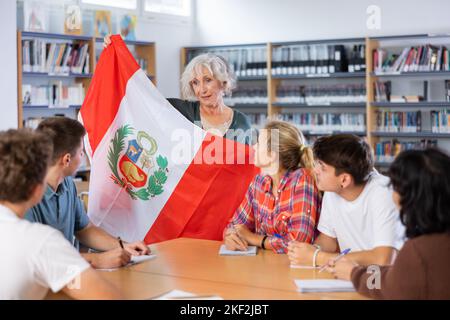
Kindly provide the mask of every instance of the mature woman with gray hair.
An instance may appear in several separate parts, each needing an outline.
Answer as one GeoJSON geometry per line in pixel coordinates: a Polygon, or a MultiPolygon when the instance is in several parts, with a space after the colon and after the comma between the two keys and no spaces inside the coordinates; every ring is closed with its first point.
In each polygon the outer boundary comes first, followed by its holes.
{"type": "MultiPolygon", "coordinates": [[[[247,116],[240,112],[225,105],[223,98],[226,95],[231,95],[232,90],[236,87],[236,78],[232,69],[226,60],[221,56],[209,53],[205,53],[198,56],[191,60],[187,66],[181,77],[181,83],[182,99],[170,98],[168,100],[173,106],[189,120],[209,132],[221,136],[243,143],[250,144],[252,140],[252,132],[250,122],[247,116]]],[[[111,42],[108,35],[104,40],[105,47],[111,42]]]]}

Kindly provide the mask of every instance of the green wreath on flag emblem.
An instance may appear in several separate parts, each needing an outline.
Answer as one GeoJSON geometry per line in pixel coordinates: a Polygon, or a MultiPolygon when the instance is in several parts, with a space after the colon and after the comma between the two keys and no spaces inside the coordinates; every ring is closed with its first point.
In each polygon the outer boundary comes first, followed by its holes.
{"type": "Polygon", "coordinates": [[[167,180],[168,167],[168,161],[166,157],[158,155],[155,164],[154,156],[158,148],[156,140],[143,131],[138,132],[136,138],[128,140],[128,146],[126,152],[121,154],[125,147],[125,141],[127,137],[133,135],[135,130],[129,125],[122,125],[115,133],[114,137],[111,142],[108,152],[108,163],[112,173],[110,177],[116,184],[125,189],[133,200],[141,199],[142,200],[147,200],[160,194],[164,191],[163,187],[167,180]],[[146,150],[142,142],[145,140],[150,147],[146,150]]]}

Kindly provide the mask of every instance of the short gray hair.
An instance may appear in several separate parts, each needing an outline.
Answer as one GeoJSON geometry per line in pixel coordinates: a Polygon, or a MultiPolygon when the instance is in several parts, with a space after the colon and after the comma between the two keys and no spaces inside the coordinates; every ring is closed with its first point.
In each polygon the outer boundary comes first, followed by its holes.
{"type": "Polygon", "coordinates": [[[232,68],[223,56],[210,53],[206,53],[197,56],[188,63],[181,77],[181,90],[182,98],[191,101],[196,101],[197,99],[191,85],[191,82],[194,78],[199,67],[203,67],[207,68],[214,78],[220,81],[223,85],[225,95],[230,96],[232,91],[236,86],[236,77],[232,68]]]}

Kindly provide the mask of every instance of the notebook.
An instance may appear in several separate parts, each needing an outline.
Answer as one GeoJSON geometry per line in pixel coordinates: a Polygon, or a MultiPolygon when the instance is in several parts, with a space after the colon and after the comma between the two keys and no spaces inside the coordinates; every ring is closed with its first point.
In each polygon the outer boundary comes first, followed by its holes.
{"type": "Polygon", "coordinates": [[[248,246],[246,251],[240,251],[236,250],[236,251],[226,249],[226,245],[222,244],[219,251],[219,255],[232,256],[255,256],[257,252],[257,247],[255,246],[248,246]]]}
{"type": "Polygon", "coordinates": [[[193,293],[179,290],[172,290],[168,292],[158,296],[152,298],[152,300],[223,300],[223,298],[219,296],[215,295],[197,295],[193,293]]]}
{"type": "MultiPolygon", "coordinates": [[[[130,262],[125,266],[123,267],[128,267],[133,265],[138,264],[151,259],[155,258],[157,256],[154,254],[149,254],[151,255],[133,256],[132,255],[130,262]]],[[[114,271],[120,269],[118,268],[110,268],[106,269],[95,269],[98,271],[114,271]]]]}
{"type": "Polygon", "coordinates": [[[314,279],[312,280],[295,280],[295,283],[299,292],[305,293],[312,292],[354,292],[355,290],[353,284],[349,281],[330,279],[314,279]]]}

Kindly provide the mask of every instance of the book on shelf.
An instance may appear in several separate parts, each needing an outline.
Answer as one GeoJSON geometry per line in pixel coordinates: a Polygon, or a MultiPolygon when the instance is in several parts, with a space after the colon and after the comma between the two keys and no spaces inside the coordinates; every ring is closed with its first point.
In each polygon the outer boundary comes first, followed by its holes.
{"type": "Polygon", "coordinates": [[[136,40],[136,36],[135,32],[137,21],[137,17],[136,15],[128,14],[123,14],[118,21],[118,28],[123,39],[126,40],[134,41],[136,40]]]}
{"type": "Polygon", "coordinates": [[[253,46],[246,48],[223,48],[219,49],[205,48],[193,50],[189,50],[187,53],[187,63],[188,63],[197,56],[204,53],[210,53],[218,55],[226,59],[233,69],[237,77],[267,76],[267,64],[266,59],[267,51],[265,46],[253,46]]]}
{"type": "Polygon", "coordinates": [[[250,121],[250,123],[252,126],[253,127],[259,129],[264,126],[267,120],[267,114],[265,113],[247,113],[247,115],[250,121]]]}
{"type": "Polygon", "coordinates": [[[241,86],[233,91],[232,96],[224,98],[224,101],[227,105],[232,106],[238,104],[268,104],[268,100],[267,89],[266,87],[258,87],[254,86],[250,87],[245,87],[241,86]]]}
{"type": "Polygon", "coordinates": [[[82,33],[82,15],[80,6],[75,4],[65,4],[64,13],[65,11],[64,26],[64,32],[65,34],[76,35],[81,35],[82,33]]]}
{"type": "Polygon", "coordinates": [[[366,70],[365,55],[365,45],[354,45],[348,61],[348,72],[352,73],[353,72],[365,72],[366,70]]]}
{"type": "Polygon", "coordinates": [[[421,132],[422,126],[422,118],[421,111],[397,112],[390,111],[386,110],[376,110],[376,119],[377,131],[384,132],[408,132],[412,133],[421,132]]]}
{"type": "Polygon", "coordinates": [[[450,71],[449,58],[449,50],[444,46],[434,46],[429,44],[415,47],[406,47],[399,53],[388,52],[386,49],[375,49],[373,52],[373,70],[377,73],[391,73],[424,72],[429,72],[450,71]]]}
{"type": "Polygon", "coordinates": [[[59,43],[49,42],[42,39],[34,39],[30,40],[22,40],[22,67],[24,72],[35,72],[52,74],[67,75],[70,73],[87,74],[90,72],[89,61],[88,43],[59,43]]]}
{"type": "Polygon", "coordinates": [[[375,160],[378,162],[392,162],[399,153],[405,150],[417,150],[424,149],[432,147],[437,147],[438,142],[434,139],[435,140],[424,139],[412,141],[400,141],[396,139],[386,141],[382,141],[375,144],[375,160]]]}
{"type": "Polygon", "coordinates": [[[445,80],[445,91],[446,95],[445,97],[445,101],[450,102],[450,80],[445,80]]]}
{"type": "Polygon", "coordinates": [[[450,133],[450,109],[444,109],[442,110],[437,110],[439,111],[434,110],[430,111],[431,129],[433,133],[450,133]]]}
{"type": "Polygon", "coordinates": [[[24,25],[24,30],[32,32],[46,32],[48,27],[48,16],[47,12],[48,8],[46,3],[42,3],[42,1],[23,1],[24,25]]]}
{"type": "Polygon", "coordinates": [[[409,95],[403,96],[395,95],[391,95],[390,97],[390,101],[388,102],[395,103],[417,103],[425,100],[423,96],[415,95],[409,95]]]}
{"type": "Polygon", "coordinates": [[[352,64],[350,69],[345,46],[341,45],[313,44],[315,45],[284,45],[273,48],[272,63],[272,75],[317,75],[315,76],[328,75],[337,72],[352,72],[363,71],[365,68],[365,64],[362,60],[365,54],[360,52],[364,50],[364,45],[355,45],[354,50],[356,51],[351,56],[351,60],[352,64]]]}
{"type": "Polygon", "coordinates": [[[95,37],[104,37],[107,35],[112,33],[111,16],[111,11],[105,10],[96,10],[95,13],[94,23],[95,37]]]}
{"type": "Polygon", "coordinates": [[[330,105],[334,103],[366,103],[366,90],[364,84],[341,84],[339,85],[328,85],[324,86],[312,85],[281,85],[277,87],[276,94],[276,103],[297,103],[311,105],[311,106],[318,105],[330,105]]]}
{"type": "Polygon", "coordinates": [[[63,81],[53,81],[46,85],[36,86],[28,84],[22,84],[22,101],[24,106],[30,105],[39,106],[47,106],[50,108],[67,108],[72,105],[82,105],[84,98],[84,86],[80,83],[69,85],[63,85],[63,81]]]}
{"type": "Polygon", "coordinates": [[[391,81],[382,82],[378,81],[377,81],[375,82],[374,83],[375,101],[378,102],[390,102],[391,100],[391,81]]]}
{"type": "Polygon", "coordinates": [[[366,130],[365,119],[365,114],[359,113],[283,113],[279,115],[279,119],[285,121],[290,122],[298,127],[300,130],[318,133],[319,132],[325,132],[329,133],[337,131],[342,132],[362,132],[366,130]]]}

